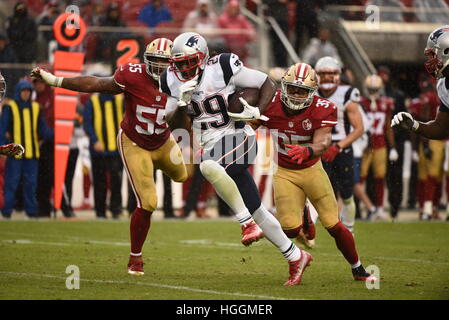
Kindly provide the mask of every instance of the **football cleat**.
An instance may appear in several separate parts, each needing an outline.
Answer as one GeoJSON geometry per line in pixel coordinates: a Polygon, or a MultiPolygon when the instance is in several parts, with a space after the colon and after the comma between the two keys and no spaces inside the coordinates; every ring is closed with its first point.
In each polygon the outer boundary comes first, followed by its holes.
{"type": "Polygon", "coordinates": [[[285,286],[289,286],[298,285],[301,283],[302,276],[305,270],[305,268],[309,266],[311,261],[312,261],[312,255],[309,253],[305,251],[301,250],[301,258],[297,260],[293,261],[289,261],[289,271],[290,275],[288,280],[284,283],[285,286]]]}
{"type": "Polygon", "coordinates": [[[241,241],[243,245],[248,246],[255,242],[264,237],[263,231],[260,228],[254,221],[252,221],[247,224],[242,225],[242,236],[243,236],[241,241]]]}
{"type": "Polygon", "coordinates": [[[352,269],[352,273],[355,281],[367,281],[373,283],[377,281],[377,278],[373,275],[372,275],[367,272],[366,271],[362,265],[358,266],[360,267],[354,268],[352,269]]]}
{"type": "Polygon", "coordinates": [[[128,274],[131,275],[136,276],[140,276],[144,275],[144,271],[143,267],[144,263],[143,264],[142,256],[130,256],[128,266],[128,274]]]}

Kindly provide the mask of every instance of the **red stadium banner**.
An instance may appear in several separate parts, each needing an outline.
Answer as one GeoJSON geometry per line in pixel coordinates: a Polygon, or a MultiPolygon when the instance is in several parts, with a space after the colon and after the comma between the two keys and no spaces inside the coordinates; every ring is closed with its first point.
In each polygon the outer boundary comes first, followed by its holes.
{"type": "MultiPolygon", "coordinates": [[[[54,208],[60,210],[67,165],[70,148],[70,144],[73,132],[78,96],[77,92],[61,88],[56,88],[54,102],[55,133],[54,146],[54,208]]],[[[64,46],[76,46],[81,42],[85,34],[85,25],[81,17],[75,14],[64,13],[60,15],[53,26],[53,30],[56,38],[59,43],[64,46]]],[[[56,76],[71,77],[80,75],[83,67],[85,54],[80,52],[56,51],[54,57],[54,71],[56,76]]]]}

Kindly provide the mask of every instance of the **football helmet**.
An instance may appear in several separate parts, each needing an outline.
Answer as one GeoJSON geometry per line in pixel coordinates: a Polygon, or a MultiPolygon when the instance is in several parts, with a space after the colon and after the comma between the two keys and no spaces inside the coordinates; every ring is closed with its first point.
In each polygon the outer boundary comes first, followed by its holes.
{"type": "Polygon", "coordinates": [[[165,69],[169,66],[169,58],[170,58],[173,45],[172,41],[166,38],[159,38],[154,40],[146,46],[146,49],[144,53],[144,60],[146,67],[147,72],[154,80],[158,81],[160,76],[165,69]]]}
{"type": "Polygon", "coordinates": [[[315,70],[318,76],[319,84],[319,88],[323,90],[334,90],[340,83],[341,66],[339,62],[334,58],[329,56],[325,56],[327,57],[320,58],[315,65],[315,70]]]}
{"type": "Polygon", "coordinates": [[[5,79],[1,73],[0,71],[0,100],[1,102],[4,98],[6,94],[6,83],[5,79]]]}
{"type": "Polygon", "coordinates": [[[427,41],[427,45],[424,51],[424,55],[427,57],[427,61],[425,63],[425,67],[428,73],[438,79],[443,77],[442,72],[449,64],[449,25],[445,25],[436,29],[430,33],[427,41]]]}
{"type": "Polygon", "coordinates": [[[209,52],[206,40],[202,36],[197,33],[191,32],[181,33],[174,41],[173,46],[172,55],[170,59],[170,64],[175,74],[179,80],[185,82],[191,80],[200,74],[204,70],[209,57],[209,52]]]}
{"type": "Polygon", "coordinates": [[[297,63],[297,64],[290,66],[284,75],[281,80],[281,99],[288,108],[295,110],[299,110],[309,107],[313,100],[313,97],[316,93],[318,89],[318,79],[315,70],[309,65],[305,63],[297,63]]]}
{"type": "Polygon", "coordinates": [[[373,75],[369,75],[365,78],[364,85],[365,94],[371,99],[376,99],[380,97],[382,89],[383,89],[383,82],[382,78],[378,75],[376,74],[371,74],[373,75]]]}

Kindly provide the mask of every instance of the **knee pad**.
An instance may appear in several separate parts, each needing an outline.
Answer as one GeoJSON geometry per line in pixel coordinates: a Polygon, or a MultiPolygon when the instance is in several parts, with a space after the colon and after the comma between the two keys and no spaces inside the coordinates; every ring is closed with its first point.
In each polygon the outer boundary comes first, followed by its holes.
{"type": "Polygon", "coordinates": [[[224,175],[227,175],[225,169],[216,162],[212,160],[206,160],[200,163],[200,168],[201,172],[206,179],[212,184],[218,180],[224,175]]]}

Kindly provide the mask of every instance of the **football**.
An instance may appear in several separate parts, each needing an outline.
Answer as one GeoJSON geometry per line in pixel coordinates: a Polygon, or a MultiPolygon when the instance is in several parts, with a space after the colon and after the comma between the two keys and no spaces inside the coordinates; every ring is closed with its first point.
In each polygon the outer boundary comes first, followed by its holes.
{"type": "Polygon", "coordinates": [[[249,105],[253,106],[257,106],[259,99],[259,89],[253,88],[245,88],[235,92],[229,97],[228,104],[228,111],[234,113],[239,113],[243,111],[243,106],[239,100],[240,97],[242,97],[247,101],[249,105]]]}

